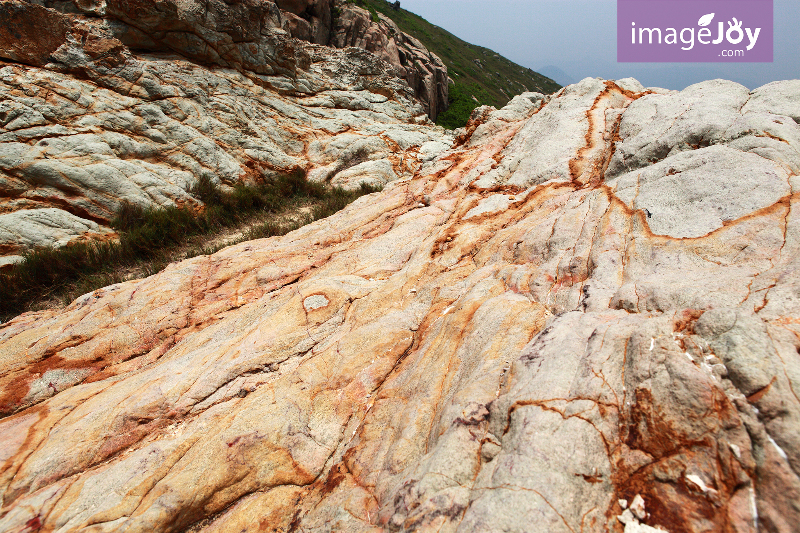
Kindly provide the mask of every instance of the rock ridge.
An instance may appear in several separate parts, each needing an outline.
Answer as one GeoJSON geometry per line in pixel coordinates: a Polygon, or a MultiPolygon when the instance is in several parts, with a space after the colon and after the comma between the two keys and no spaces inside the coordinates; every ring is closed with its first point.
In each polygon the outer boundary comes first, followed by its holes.
{"type": "MultiPolygon", "coordinates": [[[[281,34],[317,44],[340,48],[357,47],[370,51],[392,64],[398,76],[406,80],[432,120],[448,106],[447,69],[440,59],[417,40],[399,30],[393,22],[381,14],[378,23],[373,22],[368,11],[342,0],[248,0],[229,2],[223,0],[193,1],[161,0],[157,2],[112,0],[4,0],[0,10],[0,21],[5,29],[0,31],[0,57],[35,66],[44,66],[63,45],[78,40],[80,50],[73,50],[67,64],[84,55],[116,64],[124,61],[124,48],[139,52],[173,52],[201,64],[222,66],[269,76],[275,73],[293,78],[297,77],[297,68],[305,69],[307,60],[300,46],[280,38],[281,34]]],[[[78,73],[87,66],[79,64],[68,66],[78,73]]]]}
{"type": "MultiPolygon", "coordinates": [[[[312,179],[354,188],[364,181],[376,186],[409,175],[452,143],[452,135],[431,124],[412,90],[386,62],[360,47],[336,49],[295,39],[285,28],[286,12],[269,0],[248,0],[240,2],[162,0],[158,2],[121,1],[6,0],[0,3],[0,55],[15,63],[0,62],[0,213],[3,217],[0,251],[2,265],[16,262],[31,247],[63,244],[112,234],[107,225],[122,201],[147,206],[202,205],[190,190],[203,176],[222,187],[262,180],[301,169],[312,179]],[[41,221],[46,219],[57,231],[44,230],[41,221]],[[48,209],[45,219],[35,212],[48,209]]],[[[320,14],[319,24],[329,24],[329,3],[284,3],[280,7],[320,14]]]]}

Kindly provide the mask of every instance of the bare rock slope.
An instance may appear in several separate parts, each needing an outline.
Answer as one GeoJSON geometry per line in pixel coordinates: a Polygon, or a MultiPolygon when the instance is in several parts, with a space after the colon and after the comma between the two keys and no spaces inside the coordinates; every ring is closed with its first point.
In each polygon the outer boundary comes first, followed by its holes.
{"type": "Polygon", "coordinates": [[[25,314],[0,327],[0,498],[0,531],[254,531],[721,532],[796,532],[800,514],[800,224],[796,207],[800,156],[800,81],[775,82],[751,92],[736,83],[712,80],[678,92],[645,89],[633,80],[584,80],[551,97],[527,92],[500,110],[480,108],[453,147],[412,175],[330,217],[282,237],[249,242],[170,266],[155,276],[87,293],[64,310],[25,314]]]}
{"type": "MultiPolygon", "coordinates": [[[[41,1],[4,0],[0,2],[0,59],[0,100],[0,264],[18,261],[21,253],[33,246],[59,245],[80,239],[109,237],[108,224],[122,200],[146,206],[199,205],[190,190],[202,176],[224,186],[303,169],[312,179],[355,188],[362,182],[381,184],[410,175],[452,143],[452,136],[430,124],[418,90],[411,88],[394,66],[361,48],[336,49],[292,38],[289,28],[292,13],[267,0],[232,1],[41,1]],[[45,208],[50,230],[41,225],[45,208]]],[[[278,2],[283,7],[306,15],[319,27],[331,24],[329,3],[278,2]]]]}

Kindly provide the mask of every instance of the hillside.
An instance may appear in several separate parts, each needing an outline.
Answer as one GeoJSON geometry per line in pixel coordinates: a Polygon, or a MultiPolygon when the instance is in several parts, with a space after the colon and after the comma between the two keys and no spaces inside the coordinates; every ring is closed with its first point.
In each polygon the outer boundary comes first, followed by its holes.
{"type": "Polygon", "coordinates": [[[0,2],[0,322],[39,299],[54,296],[46,285],[59,290],[70,281],[101,273],[100,279],[78,294],[119,280],[107,278],[112,256],[126,264],[144,258],[161,260],[160,244],[181,240],[200,226],[188,219],[188,232],[172,217],[164,223],[138,225],[136,232],[120,231],[113,221],[128,204],[143,209],[175,209],[180,218],[196,211],[204,213],[203,230],[218,231],[260,203],[242,185],[278,185],[280,204],[293,194],[279,185],[288,177],[301,174],[333,195],[336,186],[359,192],[362,183],[373,186],[412,175],[426,162],[451,145],[453,140],[442,128],[431,128],[426,116],[447,98],[435,90],[435,81],[446,84],[446,66],[423,63],[429,52],[415,46],[414,64],[405,72],[410,79],[424,81],[415,88],[386,70],[386,62],[348,43],[344,49],[311,46],[307,41],[288,37],[285,29],[293,14],[280,11],[272,2],[205,5],[175,15],[150,4],[149,27],[157,38],[165,28],[184,27],[184,38],[149,43],[126,25],[144,13],[116,4],[101,21],[95,15],[64,13],[25,2],[0,2]],[[230,216],[219,217],[197,187],[204,180],[234,195],[230,216]],[[44,43],[3,31],[17,24],[52,37],[44,43]],[[67,247],[60,259],[36,253],[39,248],[67,247]],[[198,33],[216,47],[196,48],[192,43],[198,33]],[[146,47],[163,55],[159,57],[140,53],[146,47]],[[247,21],[231,29],[226,20],[247,21]],[[178,54],[165,60],[163,53],[178,54]],[[398,143],[407,153],[397,153],[398,143]]]}
{"type": "Polygon", "coordinates": [[[472,110],[478,105],[490,105],[501,108],[515,95],[528,91],[534,91],[550,94],[562,87],[551,79],[513,62],[487,48],[467,43],[449,32],[402,8],[395,10],[392,3],[382,0],[354,0],[355,4],[365,7],[374,13],[381,13],[393,20],[401,30],[420,40],[428,49],[439,56],[447,67],[449,76],[455,82],[450,88],[450,109],[439,116],[436,123],[448,128],[463,127],[472,110]]]}

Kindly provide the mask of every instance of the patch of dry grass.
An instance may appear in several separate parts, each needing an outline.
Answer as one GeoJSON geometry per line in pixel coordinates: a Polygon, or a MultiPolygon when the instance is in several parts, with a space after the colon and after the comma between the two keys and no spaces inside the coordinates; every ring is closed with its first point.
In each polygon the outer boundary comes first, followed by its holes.
{"type": "Polygon", "coordinates": [[[39,248],[26,253],[22,262],[0,275],[0,321],[5,321],[22,312],[65,305],[79,296],[101,287],[154,274],[160,271],[173,261],[213,253],[226,246],[247,240],[285,234],[306,224],[331,215],[361,196],[379,190],[363,185],[360,190],[350,191],[308,182],[302,172],[296,172],[258,185],[238,185],[230,192],[223,191],[207,180],[202,180],[192,192],[205,203],[202,210],[175,207],[154,209],[123,203],[111,224],[121,236],[117,242],[81,242],[60,248],[39,248]]]}

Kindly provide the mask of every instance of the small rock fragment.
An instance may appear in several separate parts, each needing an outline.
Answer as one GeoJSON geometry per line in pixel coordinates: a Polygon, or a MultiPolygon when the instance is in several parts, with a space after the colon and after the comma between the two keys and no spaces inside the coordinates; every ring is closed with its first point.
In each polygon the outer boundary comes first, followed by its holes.
{"type": "Polygon", "coordinates": [[[631,512],[640,520],[645,520],[648,516],[645,510],[645,503],[641,495],[637,494],[633,500],[630,507],[631,512]]]}

